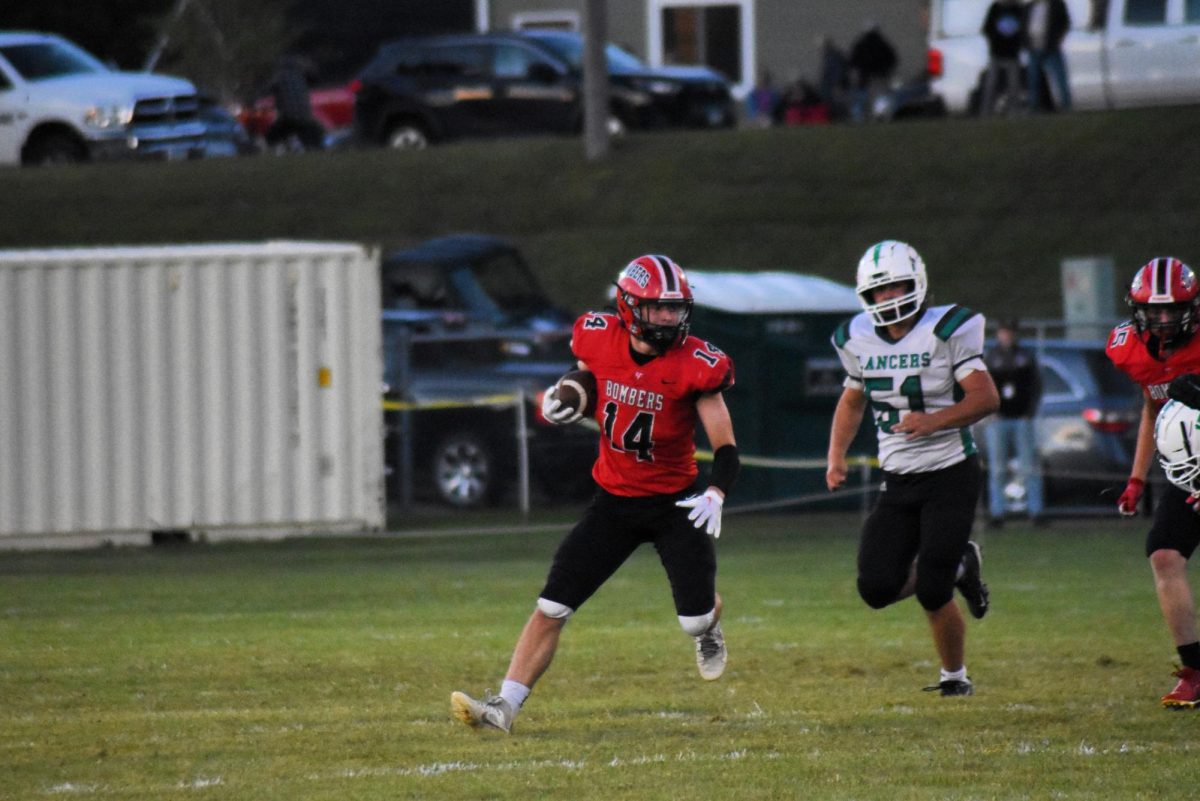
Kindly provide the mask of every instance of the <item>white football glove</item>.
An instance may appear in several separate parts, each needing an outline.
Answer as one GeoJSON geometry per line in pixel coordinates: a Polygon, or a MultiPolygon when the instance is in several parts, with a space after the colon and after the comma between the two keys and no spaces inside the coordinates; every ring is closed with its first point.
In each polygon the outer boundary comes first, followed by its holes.
{"type": "Polygon", "coordinates": [[[705,528],[707,534],[715,539],[720,537],[723,498],[717,490],[710,488],[702,494],[691,496],[675,503],[679,507],[692,509],[688,516],[697,529],[705,528]]]}
{"type": "Polygon", "coordinates": [[[544,392],[541,410],[544,418],[554,424],[563,425],[573,423],[582,418],[582,412],[562,405],[556,396],[555,388],[553,385],[544,392]]]}

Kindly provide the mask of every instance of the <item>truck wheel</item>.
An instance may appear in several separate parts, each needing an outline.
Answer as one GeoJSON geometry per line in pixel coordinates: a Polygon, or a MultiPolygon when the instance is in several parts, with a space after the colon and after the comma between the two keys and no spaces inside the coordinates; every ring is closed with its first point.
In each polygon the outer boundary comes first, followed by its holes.
{"type": "Polygon", "coordinates": [[[459,508],[475,508],[483,505],[492,499],[496,493],[499,479],[494,457],[488,445],[475,433],[461,432],[449,436],[439,442],[433,451],[432,476],[437,495],[442,501],[459,508]]]}
{"type": "Polygon", "coordinates": [[[385,140],[388,147],[392,149],[405,150],[417,150],[426,148],[429,142],[427,135],[421,126],[411,121],[400,121],[389,128],[385,140]]]}
{"type": "Polygon", "coordinates": [[[86,150],[78,140],[66,133],[60,132],[52,132],[41,135],[27,146],[26,153],[26,164],[37,166],[75,164],[83,162],[87,160],[86,150]]]}

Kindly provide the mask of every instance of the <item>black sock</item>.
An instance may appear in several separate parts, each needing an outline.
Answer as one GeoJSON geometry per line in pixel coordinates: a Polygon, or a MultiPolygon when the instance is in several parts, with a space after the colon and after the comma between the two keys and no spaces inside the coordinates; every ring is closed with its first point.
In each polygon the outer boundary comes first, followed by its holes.
{"type": "Polygon", "coordinates": [[[1176,647],[1178,654],[1183,665],[1200,671],[1200,641],[1185,645],[1176,647]]]}

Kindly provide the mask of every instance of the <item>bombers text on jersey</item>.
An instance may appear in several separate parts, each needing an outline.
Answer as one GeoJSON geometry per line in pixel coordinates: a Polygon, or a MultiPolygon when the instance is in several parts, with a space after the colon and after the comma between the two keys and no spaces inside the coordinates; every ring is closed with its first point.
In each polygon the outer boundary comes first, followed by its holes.
{"type": "Polygon", "coordinates": [[[696,419],[695,402],[698,394],[723,391],[734,384],[734,373],[732,359],[709,343],[692,336],[641,366],[630,355],[629,331],[614,314],[588,312],[575,321],[571,350],[596,376],[598,397],[596,420],[600,427],[600,450],[592,475],[601,488],[615,495],[640,496],[675,493],[690,488],[698,473],[694,442],[696,419]]]}

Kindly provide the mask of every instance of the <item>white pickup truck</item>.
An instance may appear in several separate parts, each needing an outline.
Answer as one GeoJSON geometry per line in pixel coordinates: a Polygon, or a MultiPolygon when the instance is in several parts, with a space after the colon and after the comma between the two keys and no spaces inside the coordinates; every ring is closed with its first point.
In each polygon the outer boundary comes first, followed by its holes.
{"type": "MultiPolygon", "coordinates": [[[[1101,109],[1200,102],[1200,0],[1066,0],[1073,25],[1063,44],[1074,108],[1101,109]]],[[[950,112],[977,111],[981,75],[987,66],[987,44],[980,31],[990,0],[933,0],[930,7],[929,70],[932,76],[931,91],[942,98],[950,112]]]]}
{"type": "Polygon", "coordinates": [[[201,120],[196,87],[184,79],[160,75],[114,71],[77,46],[53,34],[0,32],[0,165],[63,163],[130,157],[183,158],[203,156],[206,127],[201,120]]]}

